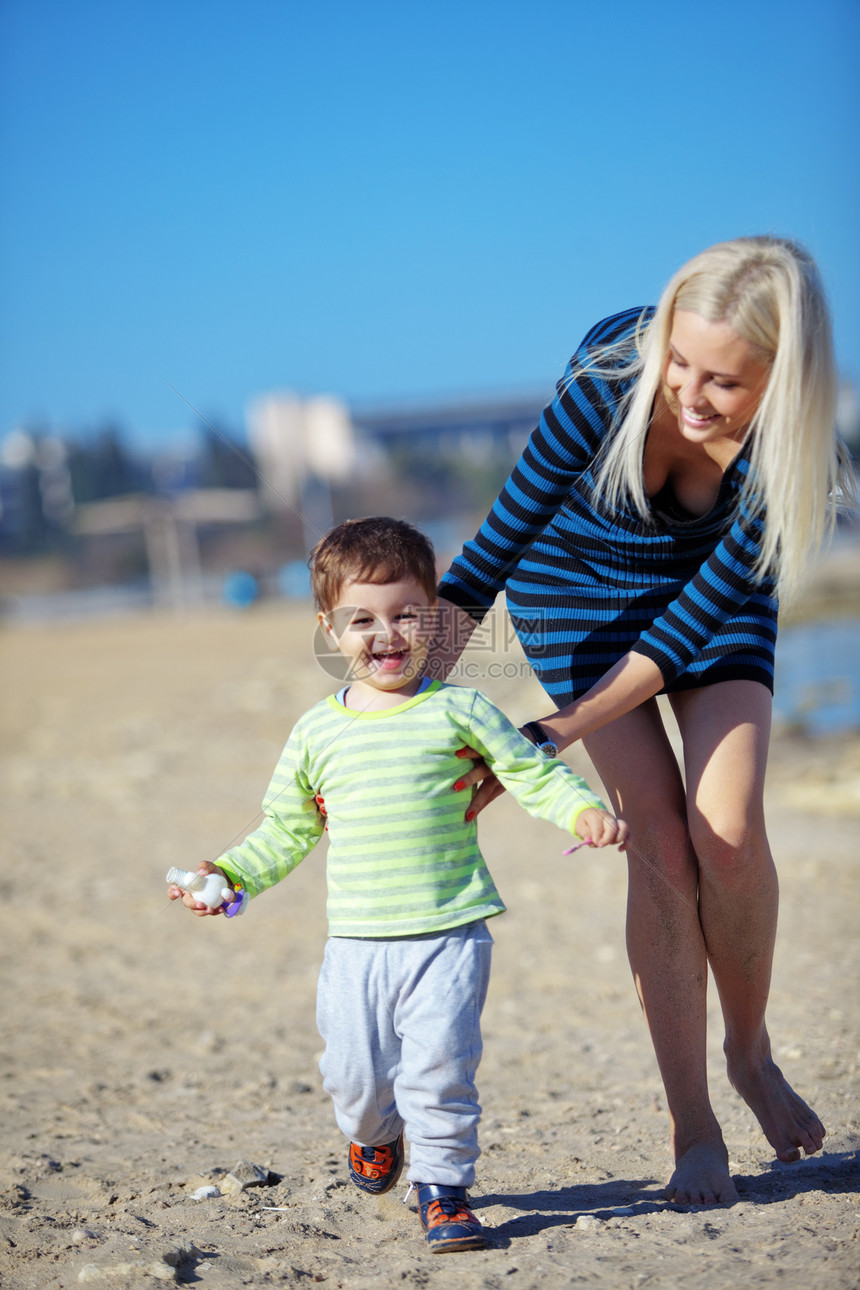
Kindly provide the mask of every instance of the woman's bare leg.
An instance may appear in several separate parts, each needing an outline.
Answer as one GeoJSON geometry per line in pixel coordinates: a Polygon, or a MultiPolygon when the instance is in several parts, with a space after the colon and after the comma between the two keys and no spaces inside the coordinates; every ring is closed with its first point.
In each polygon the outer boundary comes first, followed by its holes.
{"type": "Polygon", "coordinates": [[[729,1172],[727,1151],[709,1099],[706,1060],[707,951],[698,911],[698,865],[687,831],[684,792],[680,773],[656,704],[653,700],[585,739],[585,744],[616,810],[627,821],[631,832],[627,851],[629,874],[627,940],[630,963],[665,1088],[670,1117],[671,1137],[676,1166],[665,1194],[678,1203],[714,1204],[734,1201],[738,1196],[729,1172]]]}
{"type": "Polygon", "coordinates": [[[730,1081],[752,1110],[780,1160],[790,1161],[821,1148],[825,1132],[817,1116],[788,1085],[772,1058],[765,1018],[777,924],[778,884],[765,830],[763,791],[769,737],[771,698],[765,687],[750,681],[737,681],[679,694],[672,699],[684,744],[690,834],[699,865],[699,912],[709,959],[721,1000],[726,1030],[725,1050],[730,1081]]]}

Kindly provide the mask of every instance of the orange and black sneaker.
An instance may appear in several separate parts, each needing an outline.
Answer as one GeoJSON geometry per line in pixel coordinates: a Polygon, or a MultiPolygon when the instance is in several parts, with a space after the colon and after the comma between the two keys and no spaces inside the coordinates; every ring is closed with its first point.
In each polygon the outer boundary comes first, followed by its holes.
{"type": "Polygon", "coordinates": [[[404,1151],[403,1132],[395,1141],[375,1147],[362,1146],[354,1142],[349,1143],[349,1175],[354,1184],[362,1190],[373,1195],[381,1195],[393,1188],[400,1176],[404,1161],[404,1151]]]}
{"type": "Polygon", "coordinates": [[[468,1207],[468,1196],[466,1188],[431,1184],[416,1184],[419,1217],[425,1232],[425,1239],[432,1252],[441,1253],[485,1248],[486,1241],[482,1225],[468,1207]]]}

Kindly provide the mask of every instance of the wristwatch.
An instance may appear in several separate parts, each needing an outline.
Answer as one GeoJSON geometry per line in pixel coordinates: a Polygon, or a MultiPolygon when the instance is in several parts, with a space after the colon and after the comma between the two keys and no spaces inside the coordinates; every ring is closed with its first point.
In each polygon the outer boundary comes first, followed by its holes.
{"type": "Polygon", "coordinates": [[[537,722],[529,722],[524,725],[523,729],[532,739],[537,749],[548,758],[557,758],[559,752],[558,747],[537,722]]]}

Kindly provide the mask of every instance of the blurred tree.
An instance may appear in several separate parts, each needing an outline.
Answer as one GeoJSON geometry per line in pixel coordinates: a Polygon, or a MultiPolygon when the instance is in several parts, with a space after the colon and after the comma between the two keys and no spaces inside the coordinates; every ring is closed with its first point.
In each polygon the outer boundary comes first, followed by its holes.
{"type": "Polygon", "coordinates": [[[140,490],[142,482],[141,474],[134,461],[124,446],[120,429],[112,424],[107,424],[98,432],[92,448],[92,471],[96,499],[106,498],[128,494],[140,490]]]}
{"type": "Polygon", "coordinates": [[[48,544],[48,532],[42,508],[39,472],[34,460],[30,460],[13,471],[4,471],[0,495],[2,502],[0,513],[0,550],[11,555],[29,555],[43,552],[48,544]]]}
{"type": "Polygon", "coordinates": [[[259,482],[258,473],[249,449],[237,443],[236,439],[213,423],[201,425],[202,443],[199,471],[200,486],[207,488],[257,488],[259,482]]]}
{"type": "Polygon", "coordinates": [[[73,497],[76,505],[141,491],[147,491],[149,486],[148,473],[125,448],[121,431],[116,425],[108,424],[92,437],[67,442],[67,457],[73,497]]]}

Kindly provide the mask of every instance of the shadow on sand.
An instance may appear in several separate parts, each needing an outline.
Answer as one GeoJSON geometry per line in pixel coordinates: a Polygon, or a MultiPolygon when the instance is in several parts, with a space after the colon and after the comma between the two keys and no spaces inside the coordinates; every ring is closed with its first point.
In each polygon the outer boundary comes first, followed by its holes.
{"type": "MultiPolygon", "coordinates": [[[[491,1229],[493,1246],[505,1245],[510,1239],[532,1235],[554,1227],[573,1226],[581,1215],[604,1221],[618,1217],[632,1217],[665,1211],[706,1213],[730,1209],[731,1205],[709,1206],[680,1206],[665,1200],[662,1194],[662,1184],[653,1179],[632,1180],[614,1178],[604,1183],[516,1194],[487,1194],[473,1199],[473,1209],[495,1206],[537,1211],[533,1213],[521,1213],[491,1229]]],[[[860,1152],[856,1150],[820,1154],[792,1164],[774,1163],[766,1172],[753,1175],[734,1175],[740,1203],[773,1204],[810,1192],[845,1193],[860,1191],[860,1152]]]]}

